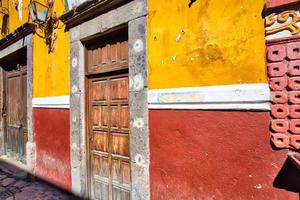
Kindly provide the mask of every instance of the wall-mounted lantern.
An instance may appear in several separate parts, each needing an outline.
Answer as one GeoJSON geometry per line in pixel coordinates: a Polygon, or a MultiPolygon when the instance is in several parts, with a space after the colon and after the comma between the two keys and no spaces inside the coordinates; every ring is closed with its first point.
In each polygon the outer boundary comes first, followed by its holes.
{"type": "Polygon", "coordinates": [[[33,22],[38,24],[42,26],[45,24],[48,16],[48,10],[49,10],[48,6],[42,4],[36,1],[32,1],[29,5],[29,11],[30,17],[32,21],[33,22]]]}
{"type": "Polygon", "coordinates": [[[45,42],[48,47],[48,53],[52,52],[53,50],[53,44],[57,37],[55,32],[53,31],[58,28],[59,21],[57,17],[55,12],[53,12],[53,4],[54,4],[53,0],[48,0],[47,6],[39,2],[35,1],[31,1],[29,5],[29,13],[30,19],[32,23],[36,24],[37,29],[36,34],[40,37],[46,40],[45,41],[45,42]]]}

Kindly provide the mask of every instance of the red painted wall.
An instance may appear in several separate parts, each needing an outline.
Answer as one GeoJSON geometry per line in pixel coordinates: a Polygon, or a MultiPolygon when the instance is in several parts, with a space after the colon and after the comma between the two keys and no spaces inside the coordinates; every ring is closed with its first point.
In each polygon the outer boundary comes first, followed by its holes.
{"type": "Polygon", "coordinates": [[[39,109],[33,109],[34,117],[34,130],[36,145],[36,159],[35,174],[43,179],[64,189],[71,191],[71,177],[70,154],[70,118],[68,109],[39,109]]]}
{"type": "Polygon", "coordinates": [[[286,151],[275,152],[270,148],[269,115],[267,112],[241,112],[209,111],[150,110],[150,153],[151,157],[150,168],[151,190],[151,199],[155,200],[192,199],[232,199],[243,199],[284,200],[298,200],[298,194],[273,187],[273,181],[278,174],[286,159],[286,151]]]}

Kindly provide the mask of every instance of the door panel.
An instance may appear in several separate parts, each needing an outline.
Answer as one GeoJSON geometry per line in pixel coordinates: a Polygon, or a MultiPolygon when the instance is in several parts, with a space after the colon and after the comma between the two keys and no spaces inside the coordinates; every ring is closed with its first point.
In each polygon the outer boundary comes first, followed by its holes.
{"type": "Polygon", "coordinates": [[[27,140],[27,81],[26,66],[18,66],[17,69],[5,72],[5,86],[6,84],[5,93],[6,100],[5,102],[6,106],[5,125],[5,150],[7,155],[23,162],[25,162],[25,147],[27,140]]]}
{"type": "Polygon", "coordinates": [[[115,199],[125,200],[130,198],[130,166],[129,143],[129,122],[128,99],[128,74],[120,75],[89,79],[89,112],[91,121],[89,122],[90,148],[91,183],[92,189],[92,199],[110,200],[115,199]]]}

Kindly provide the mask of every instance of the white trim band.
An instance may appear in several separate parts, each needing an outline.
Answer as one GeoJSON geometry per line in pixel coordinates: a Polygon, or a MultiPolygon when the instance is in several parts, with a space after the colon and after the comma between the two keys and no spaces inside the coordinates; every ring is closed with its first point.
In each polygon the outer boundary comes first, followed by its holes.
{"type": "Polygon", "coordinates": [[[70,97],[68,96],[56,96],[54,97],[45,97],[33,98],[32,103],[32,107],[37,108],[70,108],[70,97]]]}
{"type": "Polygon", "coordinates": [[[151,109],[204,109],[213,110],[217,109],[234,110],[270,110],[270,106],[269,104],[271,97],[269,88],[268,84],[237,84],[235,85],[229,85],[215,86],[201,87],[183,88],[165,89],[161,89],[149,90],[148,95],[148,108],[151,109]]]}

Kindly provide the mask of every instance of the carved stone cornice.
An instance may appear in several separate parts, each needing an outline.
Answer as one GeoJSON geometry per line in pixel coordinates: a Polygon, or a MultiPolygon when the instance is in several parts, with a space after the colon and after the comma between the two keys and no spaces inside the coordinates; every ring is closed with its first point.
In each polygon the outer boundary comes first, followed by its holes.
{"type": "Polygon", "coordinates": [[[296,23],[300,22],[300,18],[299,13],[296,12],[298,11],[291,10],[287,10],[277,15],[274,13],[266,17],[265,21],[266,29],[266,35],[270,35],[273,34],[286,30],[290,31],[291,35],[298,35],[296,34],[300,33],[300,26],[296,23]],[[276,23],[276,26],[272,26],[275,25],[276,23]]]}
{"type": "Polygon", "coordinates": [[[58,18],[67,25],[65,29],[68,30],[73,27],[91,19],[110,10],[112,10],[129,2],[133,0],[88,0],[71,10],[65,13],[58,18]]]}

